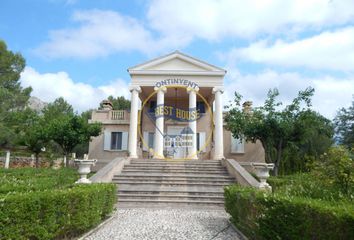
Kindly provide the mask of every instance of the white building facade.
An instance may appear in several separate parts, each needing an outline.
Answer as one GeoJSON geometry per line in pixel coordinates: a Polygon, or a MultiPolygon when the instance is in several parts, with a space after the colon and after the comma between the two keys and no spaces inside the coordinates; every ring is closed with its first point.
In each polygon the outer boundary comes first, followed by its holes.
{"type": "Polygon", "coordinates": [[[264,152],[260,143],[246,143],[232,137],[230,132],[226,130],[223,121],[223,100],[225,70],[177,51],[170,54],[146,62],[128,69],[131,79],[130,91],[131,95],[131,105],[130,110],[112,110],[109,103],[105,102],[104,109],[93,111],[91,122],[101,122],[103,126],[102,135],[95,138],[90,144],[89,153],[90,157],[99,159],[104,163],[113,159],[118,156],[127,156],[134,158],[181,159],[201,159],[205,160],[212,159],[222,159],[226,157],[231,157],[242,162],[264,161],[264,152]]]}

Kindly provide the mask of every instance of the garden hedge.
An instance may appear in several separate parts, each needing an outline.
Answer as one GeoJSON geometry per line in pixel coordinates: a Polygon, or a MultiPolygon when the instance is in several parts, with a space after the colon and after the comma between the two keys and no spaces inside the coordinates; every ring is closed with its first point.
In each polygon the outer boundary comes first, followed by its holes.
{"type": "Polygon", "coordinates": [[[56,189],[28,192],[19,192],[0,195],[0,239],[48,239],[69,238],[77,236],[96,225],[111,212],[116,201],[116,186],[113,184],[93,184],[85,185],[81,184],[62,189],[56,189]]]}
{"type": "Polygon", "coordinates": [[[225,188],[225,206],[226,210],[232,217],[231,221],[247,236],[251,239],[342,239],[354,239],[354,208],[352,204],[343,202],[332,202],[315,199],[296,197],[289,197],[285,195],[268,193],[260,191],[256,189],[242,187],[235,185],[225,188]]]}

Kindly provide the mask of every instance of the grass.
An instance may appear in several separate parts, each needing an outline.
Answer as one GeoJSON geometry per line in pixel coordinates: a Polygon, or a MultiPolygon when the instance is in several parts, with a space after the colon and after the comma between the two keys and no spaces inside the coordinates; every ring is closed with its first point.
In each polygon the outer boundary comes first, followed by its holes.
{"type": "Polygon", "coordinates": [[[20,169],[0,169],[0,194],[6,194],[22,192],[26,192],[41,191],[51,189],[57,189],[66,188],[70,186],[78,179],[78,175],[76,169],[65,168],[58,170],[43,168],[36,169],[34,168],[24,168],[20,169]]]}
{"type": "Polygon", "coordinates": [[[338,187],[334,185],[327,179],[320,178],[312,173],[297,173],[299,174],[288,175],[286,176],[270,177],[268,181],[272,187],[274,193],[280,193],[290,197],[302,197],[312,199],[322,200],[327,201],[354,201],[354,192],[353,190],[354,186],[352,186],[352,190],[350,194],[343,194],[338,187]]]}

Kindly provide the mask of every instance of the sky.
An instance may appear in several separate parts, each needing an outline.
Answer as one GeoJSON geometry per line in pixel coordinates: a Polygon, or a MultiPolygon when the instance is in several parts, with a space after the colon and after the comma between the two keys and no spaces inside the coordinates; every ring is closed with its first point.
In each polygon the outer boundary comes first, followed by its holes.
{"type": "Polygon", "coordinates": [[[310,86],[315,88],[315,94],[313,98],[313,109],[332,119],[340,107],[348,107],[353,99],[354,89],[354,0],[348,0],[162,0],[33,0],[1,0],[0,5],[0,39],[4,40],[11,51],[20,52],[26,60],[26,67],[21,76],[22,87],[33,86],[33,95],[48,103],[62,96],[79,112],[95,107],[109,95],[130,97],[129,88],[130,79],[127,68],[157,57],[177,50],[215,65],[226,69],[224,103],[227,104],[233,97],[235,91],[239,92],[245,101],[250,100],[257,106],[263,103],[270,88],[278,88],[280,93],[279,99],[286,105],[301,91],[310,86]]]}

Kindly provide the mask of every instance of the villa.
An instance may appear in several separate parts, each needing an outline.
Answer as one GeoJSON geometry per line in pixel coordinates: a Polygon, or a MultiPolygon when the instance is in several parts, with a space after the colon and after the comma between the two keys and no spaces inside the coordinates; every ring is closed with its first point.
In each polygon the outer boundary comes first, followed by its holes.
{"type": "MultiPolygon", "coordinates": [[[[118,157],[126,157],[144,159],[184,159],[217,160],[225,158],[232,158],[239,162],[264,162],[264,150],[260,142],[252,143],[233,138],[231,133],[226,129],[223,120],[223,108],[222,97],[224,90],[224,82],[225,70],[177,51],[170,54],[137,65],[128,69],[131,79],[130,91],[131,95],[131,110],[113,110],[110,101],[104,101],[102,110],[93,110],[91,122],[101,122],[103,126],[102,134],[91,141],[89,147],[89,156],[98,160],[98,168],[118,157]]],[[[244,102],[244,111],[250,111],[252,102],[244,102]]]]}

